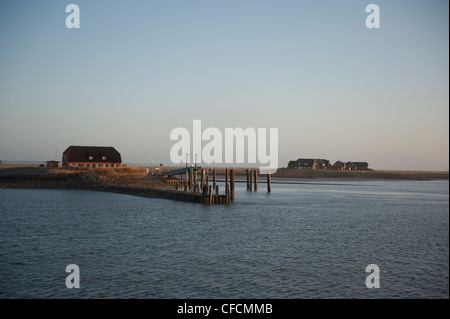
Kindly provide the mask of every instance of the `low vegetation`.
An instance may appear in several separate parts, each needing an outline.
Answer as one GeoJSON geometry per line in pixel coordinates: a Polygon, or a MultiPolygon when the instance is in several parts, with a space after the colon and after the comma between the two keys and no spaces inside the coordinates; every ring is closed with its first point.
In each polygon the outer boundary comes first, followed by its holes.
{"type": "Polygon", "coordinates": [[[100,176],[108,176],[131,175],[146,175],[146,168],[141,167],[129,166],[131,167],[100,168],[82,167],[78,167],[63,169],[55,169],[55,172],[71,174],[75,172],[82,172],[94,174],[100,176]]]}

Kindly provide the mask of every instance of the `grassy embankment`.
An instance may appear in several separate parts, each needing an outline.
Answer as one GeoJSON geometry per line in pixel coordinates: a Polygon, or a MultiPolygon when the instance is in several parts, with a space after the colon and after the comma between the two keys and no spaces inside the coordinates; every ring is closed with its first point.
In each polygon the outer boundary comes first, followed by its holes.
{"type": "Polygon", "coordinates": [[[0,169],[0,188],[32,188],[55,189],[70,189],[91,190],[106,191],[150,197],[160,197],[167,198],[168,194],[172,187],[157,178],[146,175],[146,168],[134,167],[106,168],[81,168],[71,169],[55,168],[15,167],[17,168],[0,169]]]}

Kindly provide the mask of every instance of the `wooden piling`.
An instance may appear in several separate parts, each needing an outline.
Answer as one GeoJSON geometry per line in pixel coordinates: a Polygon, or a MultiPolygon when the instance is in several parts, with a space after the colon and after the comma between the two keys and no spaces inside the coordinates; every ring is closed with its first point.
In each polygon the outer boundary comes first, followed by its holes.
{"type": "Polygon", "coordinates": [[[228,183],[226,186],[226,204],[230,204],[231,200],[230,199],[230,186],[228,183]]]}
{"type": "Polygon", "coordinates": [[[228,175],[228,170],[226,170],[225,177],[225,193],[226,199],[229,195],[229,190],[228,175]]]}
{"type": "Polygon", "coordinates": [[[228,184],[228,177],[229,173],[228,175],[228,169],[225,169],[225,188],[228,184]]]}
{"type": "Polygon", "coordinates": [[[210,184],[208,188],[209,190],[209,194],[208,192],[209,199],[209,203],[210,205],[213,204],[213,200],[212,187],[210,184]]]}
{"type": "Polygon", "coordinates": [[[252,192],[253,178],[253,170],[250,170],[250,175],[249,188],[250,192],[252,192]]]}
{"type": "Polygon", "coordinates": [[[271,190],[271,175],[269,172],[267,175],[267,192],[269,192],[270,194],[271,190]]]}
{"type": "Polygon", "coordinates": [[[249,184],[250,181],[249,176],[249,169],[247,169],[246,172],[247,189],[247,191],[250,189],[249,184]]]}
{"type": "Polygon", "coordinates": [[[201,183],[202,189],[205,184],[206,182],[205,174],[206,172],[204,168],[202,168],[201,171],[201,183]]]}
{"type": "Polygon", "coordinates": [[[202,192],[201,202],[203,203],[207,203],[206,202],[208,195],[208,190],[206,186],[207,185],[203,185],[202,192]]]}
{"type": "Polygon", "coordinates": [[[230,182],[231,200],[234,201],[235,199],[235,169],[231,169],[230,172],[230,182]]]}
{"type": "Polygon", "coordinates": [[[254,190],[257,191],[258,187],[258,171],[256,170],[254,170],[254,190]]]}
{"type": "Polygon", "coordinates": [[[187,170],[186,173],[187,181],[187,185],[189,189],[190,186],[190,170],[187,170]]]}
{"type": "Polygon", "coordinates": [[[213,169],[213,188],[216,188],[216,169],[213,169]]]}
{"type": "Polygon", "coordinates": [[[216,185],[215,189],[216,191],[216,196],[219,196],[219,185],[216,185]]]}

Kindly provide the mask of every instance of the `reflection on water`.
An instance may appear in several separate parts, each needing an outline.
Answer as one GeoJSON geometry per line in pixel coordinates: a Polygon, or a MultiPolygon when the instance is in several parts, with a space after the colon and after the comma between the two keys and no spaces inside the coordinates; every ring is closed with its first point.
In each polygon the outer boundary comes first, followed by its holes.
{"type": "Polygon", "coordinates": [[[324,181],[290,185],[272,184],[272,194],[265,193],[265,185],[261,184],[258,192],[247,193],[244,184],[237,184],[236,202],[230,206],[212,206],[99,192],[51,190],[0,189],[0,298],[43,298],[91,297],[146,298],[449,298],[449,204],[448,181],[324,181]],[[366,265],[376,263],[381,269],[381,289],[369,289],[365,287],[366,265]],[[67,289],[65,285],[65,267],[73,263],[80,267],[81,289],[67,289]]]}

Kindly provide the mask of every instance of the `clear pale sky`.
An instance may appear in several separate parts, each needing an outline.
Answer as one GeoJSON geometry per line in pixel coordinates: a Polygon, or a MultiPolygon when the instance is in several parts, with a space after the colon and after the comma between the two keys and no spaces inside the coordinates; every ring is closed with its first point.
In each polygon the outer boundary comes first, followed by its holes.
{"type": "Polygon", "coordinates": [[[447,0],[345,1],[254,0],[90,1],[1,0],[0,5],[0,161],[50,160],[60,156],[69,145],[114,145],[128,163],[170,163],[169,152],[174,142],[169,140],[170,131],[178,126],[192,130],[192,120],[201,119],[203,128],[248,127],[277,127],[279,131],[279,167],[286,166],[289,160],[302,157],[349,161],[367,161],[373,169],[449,170],[449,4],[447,0]],[[381,29],[367,29],[365,7],[371,3],[379,4],[381,14],[381,29]],[[71,3],[80,5],[81,29],[67,29],[65,6],[71,3]]]}

